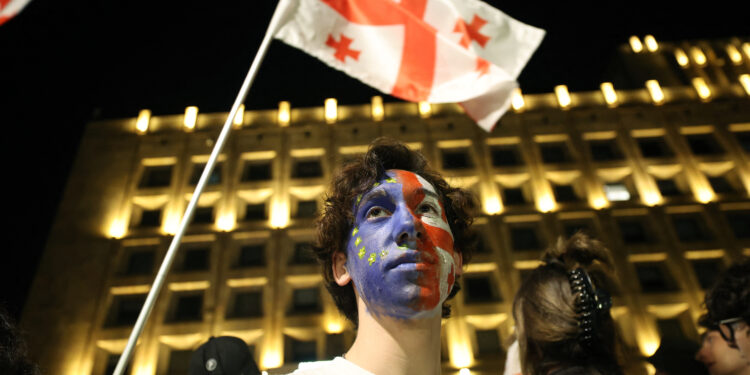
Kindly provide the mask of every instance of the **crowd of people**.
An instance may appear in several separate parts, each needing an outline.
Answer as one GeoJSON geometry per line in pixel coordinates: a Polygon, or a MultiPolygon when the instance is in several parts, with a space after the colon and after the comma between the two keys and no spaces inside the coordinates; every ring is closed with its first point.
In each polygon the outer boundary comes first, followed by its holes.
{"type": "MultiPolygon", "coordinates": [[[[476,206],[471,193],[449,185],[421,154],[394,140],[381,138],[372,143],[367,153],[345,165],[333,178],[322,214],[317,221],[317,240],[314,249],[320,264],[325,285],[339,310],[357,330],[354,342],[347,351],[334,359],[300,364],[294,375],[340,374],[355,375],[441,374],[441,320],[450,316],[449,300],[458,293],[463,267],[470,261],[476,238],[471,226],[476,206]]],[[[514,298],[512,312],[515,323],[515,340],[508,351],[504,373],[531,375],[624,375],[624,362],[631,360],[625,352],[610,311],[612,300],[607,289],[614,284],[614,265],[610,252],[601,242],[581,232],[559,241],[543,253],[540,265],[523,280],[514,298]]],[[[669,352],[666,340],[651,360],[658,374],[676,375],[708,373],[712,375],[750,375],[750,259],[730,266],[705,296],[706,313],[699,319],[699,325],[705,328],[700,346],[669,352]],[[705,366],[692,366],[690,361],[701,361],[705,366]],[[682,367],[670,367],[668,363],[676,363],[682,367]]],[[[259,372],[241,340],[228,338],[211,339],[194,353],[190,374],[254,374],[259,372]]],[[[4,318],[0,322],[0,374],[36,374],[36,368],[28,362],[11,326],[4,318]]]]}

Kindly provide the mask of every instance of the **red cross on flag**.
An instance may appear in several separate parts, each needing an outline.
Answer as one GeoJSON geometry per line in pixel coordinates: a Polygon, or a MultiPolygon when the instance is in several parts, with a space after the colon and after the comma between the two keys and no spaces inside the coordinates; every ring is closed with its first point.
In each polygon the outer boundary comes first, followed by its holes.
{"type": "Polygon", "coordinates": [[[0,26],[18,13],[27,5],[30,0],[0,0],[0,26]]]}
{"type": "Polygon", "coordinates": [[[281,27],[275,36],[290,45],[303,50],[331,66],[344,72],[381,91],[409,101],[426,101],[435,103],[456,102],[485,130],[490,131],[509,106],[513,90],[517,85],[515,80],[542,40],[545,31],[522,23],[479,0],[282,0],[285,14],[281,27]]]}

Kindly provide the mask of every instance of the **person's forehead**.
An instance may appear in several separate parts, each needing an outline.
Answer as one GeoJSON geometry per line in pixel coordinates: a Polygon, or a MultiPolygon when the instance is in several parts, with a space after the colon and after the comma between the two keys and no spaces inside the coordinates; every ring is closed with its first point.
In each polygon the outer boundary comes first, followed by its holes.
{"type": "Polygon", "coordinates": [[[408,182],[406,181],[402,181],[402,179],[414,180],[418,183],[417,186],[408,186],[416,189],[420,188],[433,193],[437,193],[435,187],[428,181],[420,175],[416,173],[410,171],[394,169],[386,171],[387,178],[383,179],[386,180],[389,178],[395,178],[397,182],[403,184],[408,182]]]}

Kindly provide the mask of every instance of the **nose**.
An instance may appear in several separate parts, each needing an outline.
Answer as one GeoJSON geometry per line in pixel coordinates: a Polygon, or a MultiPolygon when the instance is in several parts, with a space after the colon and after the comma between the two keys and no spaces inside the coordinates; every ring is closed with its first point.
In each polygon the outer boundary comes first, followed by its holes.
{"type": "Polygon", "coordinates": [[[396,223],[397,226],[394,231],[397,246],[401,247],[405,246],[412,249],[417,249],[417,241],[421,239],[423,235],[423,229],[421,221],[413,215],[413,214],[407,207],[400,207],[397,211],[398,219],[396,223]]]}

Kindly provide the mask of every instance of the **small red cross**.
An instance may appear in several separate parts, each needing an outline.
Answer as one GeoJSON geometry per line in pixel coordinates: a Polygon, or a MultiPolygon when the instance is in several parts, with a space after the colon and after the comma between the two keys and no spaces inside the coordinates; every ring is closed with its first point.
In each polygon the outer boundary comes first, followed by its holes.
{"type": "Polygon", "coordinates": [[[453,32],[458,32],[463,34],[459,43],[459,44],[465,48],[469,47],[471,41],[476,41],[483,48],[487,42],[491,38],[486,35],[480,33],[480,29],[488,22],[475,14],[470,24],[467,25],[463,19],[459,18],[456,23],[453,32]]]}
{"type": "Polygon", "coordinates": [[[477,57],[477,62],[475,70],[479,72],[480,77],[490,72],[490,63],[486,60],[480,57],[477,57]]]}
{"type": "Polygon", "coordinates": [[[330,33],[325,44],[330,47],[335,49],[334,57],[342,62],[345,62],[345,58],[349,57],[357,61],[361,51],[349,49],[349,47],[353,40],[354,39],[349,38],[342,34],[339,41],[336,41],[330,33]]]}

